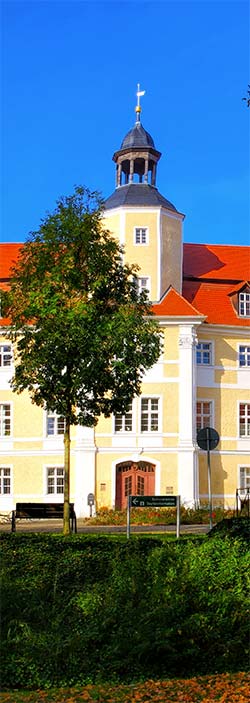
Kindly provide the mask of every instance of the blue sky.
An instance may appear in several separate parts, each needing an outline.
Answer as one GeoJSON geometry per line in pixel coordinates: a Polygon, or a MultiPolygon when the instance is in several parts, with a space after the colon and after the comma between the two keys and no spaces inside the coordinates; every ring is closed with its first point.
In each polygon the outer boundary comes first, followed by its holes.
{"type": "Polygon", "coordinates": [[[115,170],[112,156],[135,121],[136,88],[138,81],[146,92],[142,100],[142,125],[152,134],[156,148],[163,153],[158,167],[157,184],[159,191],[185,214],[184,242],[249,244],[249,123],[250,111],[242,100],[249,82],[249,3],[244,1],[146,1],[142,0],[105,2],[33,0],[29,2],[7,0],[2,3],[3,44],[2,137],[3,148],[1,241],[24,241],[30,231],[37,229],[45,213],[53,210],[58,196],[71,194],[76,184],[83,184],[107,197],[115,188],[115,170]]]}

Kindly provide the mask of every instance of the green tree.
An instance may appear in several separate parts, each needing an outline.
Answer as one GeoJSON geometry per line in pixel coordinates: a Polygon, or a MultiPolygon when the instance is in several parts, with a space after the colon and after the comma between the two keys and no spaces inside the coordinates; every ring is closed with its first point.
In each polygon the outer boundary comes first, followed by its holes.
{"type": "Polygon", "coordinates": [[[247,95],[247,96],[242,98],[242,100],[246,102],[248,108],[249,106],[250,108],[250,84],[248,84],[247,95]]]}
{"type": "Polygon", "coordinates": [[[139,393],[144,372],[157,361],[160,351],[160,337],[157,325],[150,315],[150,305],[144,293],[139,295],[136,280],[138,266],[123,264],[123,252],[116,240],[102,225],[103,204],[98,194],[78,186],[72,196],[59,199],[55,211],[42,220],[39,230],[31,234],[21,250],[20,256],[12,272],[9,296],[9,310],[12,339],[16,340],[16,365],[12,385],[14,391],[21,392],[28,389],[33,403],[64,416],[66,425],[64,440],[64,535],[70,532],[69,510],[70,490],[70,425],[95,426],[101,413],[107,418],[111,413],[124,413],[133,397],[139,393]]]}

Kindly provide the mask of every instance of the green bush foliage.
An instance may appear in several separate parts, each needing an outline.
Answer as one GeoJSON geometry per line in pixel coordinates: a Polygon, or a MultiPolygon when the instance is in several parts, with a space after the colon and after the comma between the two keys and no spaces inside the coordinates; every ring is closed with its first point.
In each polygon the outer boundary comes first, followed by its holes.
{"type": "Polygon", "coordinates": [[[232,517],[234,518],[224,519],[219,522],[213,527],[208,536],[214,538],[215,534],[219,534],[222,537],[229,534],[232,537],[239,537],[245,539],[249,542],[250,538],[250,521],[248,517],[232,517]]]}
{"type": "Polygon", "coordinates": [[[0,541],[2,570],[1,589],[2,621],[1,626],[1,671],[3,688],[34,688],[89,683],[93,681],[127,681],[140,678],[184,676],[245,669],[248,664],[249,619],[248,596],[249,555],[246,540],[216,537],[200,541],[183,540],[167,543],[160,539],[132,538],[128,541],[105,537],[73,536],[66,538],[56,534],[2,534],[0,541]]]}

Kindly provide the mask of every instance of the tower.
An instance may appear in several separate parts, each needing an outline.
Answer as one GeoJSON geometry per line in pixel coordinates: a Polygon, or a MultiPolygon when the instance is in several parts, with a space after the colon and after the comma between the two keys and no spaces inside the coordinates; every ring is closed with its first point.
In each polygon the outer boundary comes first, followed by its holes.
{"type": "Polygon", "coordinates": [[[185,216],[178,211],[174,205],[159,192],[156,185],[157,179],[157,164],[162,154],[156,149],[153,138],[144,128],[141,122],[141,111],[140,98],[144,93],[138,84],[135,124],[122,140],[120,148],[113,154],[113,160],[116,165],[116,190],[105,200],[105,215],[106,225],[119,239],[125,250],[125,259],[130,262],[137,262],[141,268],[138,279],[140,287],[148,290],[150,299],[158,302],[171,284],[180,294],[182,290],[182,223],[185,216]]]}

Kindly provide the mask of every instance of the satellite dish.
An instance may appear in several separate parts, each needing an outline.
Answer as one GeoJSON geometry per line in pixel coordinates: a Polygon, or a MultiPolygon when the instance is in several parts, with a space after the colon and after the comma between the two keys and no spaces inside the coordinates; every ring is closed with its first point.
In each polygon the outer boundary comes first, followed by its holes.
{"type": "Polygon", "coordinates": [[[198,446],[202,449],[206,451],[208,450],[212,450],[216,448],[219,442],[220,438],[218,433],[214,428],[206,427],[201,429],[200,429],[197,434],[197,440],[198,446]]]}

